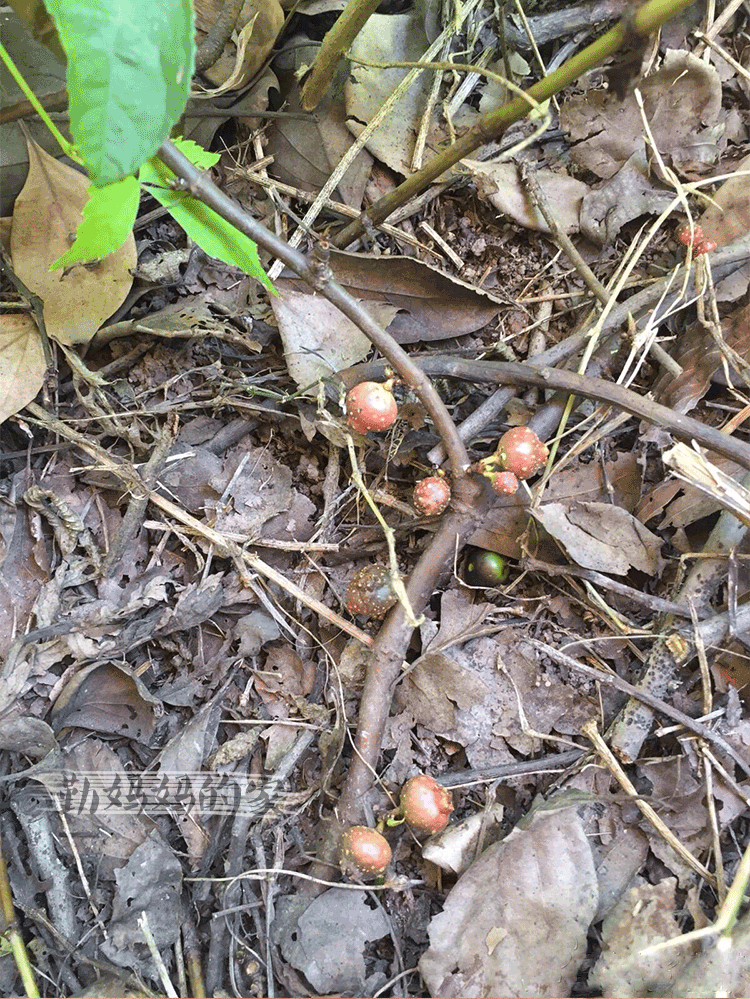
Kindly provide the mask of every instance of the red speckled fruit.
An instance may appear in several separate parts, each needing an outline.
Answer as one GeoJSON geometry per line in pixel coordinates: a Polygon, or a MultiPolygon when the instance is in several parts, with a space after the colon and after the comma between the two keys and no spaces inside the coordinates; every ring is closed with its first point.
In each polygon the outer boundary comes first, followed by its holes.
{"type": "Polygon", "coordinates": [[[454,806],[450,792],[434,780],[431,776],[422,774],[409,779],[403,786],[400,797],[400,806],[406,822],[417,833],[431,835],[445,828],[454,806]]]}
{"type": "Polygon", "coordinates": [[[371,430],[380,431],[390,428],[397,418],[397,403],[391,390],[381,383],[368,381],[357,384],[347,393],[346,400],[347,417],[349,426],[357,432],[364,433],[371,430]]]}
{"type": "Polygon", "coordinates": [[[686,224],[679,229],[677,235],[679,240],[683,245],[697,247],[703,239],[703,233],[700,225],[694,225],[692,231],[690,225],[686,224]]]}
{"type": "Polygon", "coordinates": [[[714,241],[703,237],[694,247],[693,255],[696,257],[711,252],[716,249],[717,245],[714,241]]]}
{"type": "Polygon", "coordinates": [[[451,495],[450,485],[444,478],[437,476],[430,476],[416,482],[413,493],[413,505],[420,514],[427,516],[436,516],[442,513],[447,507],[450,501],[451,495]]]}
{"type": "Polygon", "coordinates": [[[394,591],[389,571],[385,567],[376,565],[368,565],[358,571],[352,578],[347,588],[346,599],[347,610],[354,615],[360,614],[375,618],[382,618],[397,601],[397,597],[394,591]]]}
{"type": "Polygon", "coordinates": [[[388,867],[392,856],[390,847],[386,839],[374,829],[363,826],[352,826],[343,835],[339,851],[339,863],[344,873],[364,879],[382,875],[388,867]]]}
{"type": "Polygon", "coordinates": [[[490,479],[490,483],[493,490],[500,495],[511,495],[515,493],[519,486],[519,481],[517,476],[513,472],[507,471],[495,473],[490,479]]]}
{"type": "Polygon", "coordinates": [[[520,479],[525,479],[539,472],[544,466],[549,453],[547,447],[530,427],[521,426],[512,428],[502,435],[498,444],[497,452],[498,460],[503,469],[512,473],[520,479]]]}

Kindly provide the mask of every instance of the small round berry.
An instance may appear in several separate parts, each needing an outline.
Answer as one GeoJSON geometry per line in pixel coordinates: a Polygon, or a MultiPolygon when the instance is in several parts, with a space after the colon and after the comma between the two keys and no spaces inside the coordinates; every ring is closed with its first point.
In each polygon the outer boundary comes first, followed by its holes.
{"type": "Polygon", "coordinates": [[[470,586],[489,588],[499,586],[504,580],[507,574],[505,561],[501,555],[491,551],[480,549],[474,549],[469,551],[468,555],[464,564],[464,580],[470,586]]]}
{"type": "Polygon", "coordinates": [[[360,614],[378,619],[384,617],[387,612],[397,601],[390,574],[386,567],[375,565],[368,565],[358,571],[352,578],[347,587],[346,600],[346,608],[351,614],[356,615],[360,614]]]}
{"type": "Polygon", "coordinates": [[[697,247],[703,239],[703,234],[701,226],[696,224],[692,229],[688,223],[679,229],[677,235],[678,239],[683,245],[697,247]]]}
{"type": "Polygon", "coordinates": [[[497,451],[498,460],[503,469],[511,472],[520,479],[526,479],[540,471],[544,467],[549,453],[547,448],[532,429],[526,426],[513,427],[502,435],[499,441],[497,451]]]}
{"type": "Polygon", "coordinates": [[[447,507],[450,501],[451,495],[450,485],[445,479],[439,476],[430,476],[417,482],[413,492],[413,505],[418,512],[425,516],[436,516],[442,513],[447,507]]]}
{"type": "Polygon", "coordinates": [[[390,388],[382,383],[366,381],[356,385],[347,393],[346,400],[347,418],[349,426],[357,432],[364,433],[371,430],[380,431],[390,428],[396,420],[398,408],[394,395],[390,388]]]}
{"type": "Polygon", "coordinates": [[[693,254],[694,258],[710,252],[716,249],[717,245],[715,241],[705,238],[704,238],[694,246],[693,254]]]}
{"type": "Polygon", "coordinates": [[[493,490],[500,495],[506,496],[514,494],[518,490],[519,484],[518,478],[513,472],[507,471],[495,473],[490,479],[490,483],[493,490]]]}
{"type": "Polygon", "coordinates": [[[408,825],[417,833],[431,835],[445,829],[454,806],[450,792],[428,775],[422,774],[409,779],[403,786],[400,797],[400,808],[408,825]]]}
{"type": "Polygon", "coordinates": [[[392,853],[387,840],[376,830],[363,826],[351,826],[343,835],[339,850],[339,862],[343,872],[361,879],[368,879],[382,875],[390,864],[392,853]]]}

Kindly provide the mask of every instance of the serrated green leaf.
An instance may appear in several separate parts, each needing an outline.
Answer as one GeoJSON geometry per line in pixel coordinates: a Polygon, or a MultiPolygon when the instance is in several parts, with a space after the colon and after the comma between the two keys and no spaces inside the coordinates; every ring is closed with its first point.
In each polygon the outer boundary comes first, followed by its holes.
{"type": "Polygon", "coordinates": [[[78,227],[75,240],[70,248],[50,266],[50,271],[81,261],[100,260],[120,247],[132,230],[140,199],[140,186],[135,177],[130,176],[101,188],[92,185],[88,189],[89,200],[83,209],[83,219],[78,227]]]}
{"type": "Polygon", "coordinates": [[[172,140],[173,144],[196,166],[203,170],[205,170],[216,164],[220,158],[219,152],[211,152],[191,139],[187,139],[179,137],[172,140]]]}
{"type": "MultiPolygon", "coordinates": [[[[166,208],[191,239],[195,241],[209,256],[220,259],[226,263],[238,267],[262,283],[272,294],[278,294],[261,266],[256,243],[228,223],[215,212],[186,192],[173,190],[171,186],[175,177],[174,173],[156,158],[152,157],[140,170],[139,179],[153,197],[166,208]]],[[[174,144],[198,166],[211,165],[204,157],[213,156],[191,141],[178,140],[174,144]]]]}
{"type": "Polygon", "coordinates": [[[99,187],[134,173],[168,135],[186,106],[194,56],[192,4],[187,0],[49,0],[45,4],[54,20],[66,55],[71,131],[90,178],[99,187]]]}

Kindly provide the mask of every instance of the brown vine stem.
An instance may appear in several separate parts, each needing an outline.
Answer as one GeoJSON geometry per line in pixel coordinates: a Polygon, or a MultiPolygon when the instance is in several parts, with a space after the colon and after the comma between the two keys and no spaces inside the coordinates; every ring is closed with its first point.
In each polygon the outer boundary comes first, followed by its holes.
{"type": "MultiPolygon", "coordinates": [[[[324,258],[311,261],[270,232],[227,197],[170,142],[164,142],[159,153],[161,159],[182,181],[191,194],[279,259],[337,307],[365,333],[423,404],[443,442],[451,463],[453,494],[452,504],[428,548],[418,562],[407,582],[407,594],[415,614],[419,615],[433,593],[437,576],[452,560],[482,516],[483,492],[480,484],[466,473],[470,464],[468,453],[444,404],[428,376],[410,357],[333,278],[324,258]]],[[[360,706],[355,755],[344,786],[338,814],[350,823],[361,821],[367,791],[371,787],[390,706],[393,686],[399,674],[413,630],[407,623],[402,606],[398,604],[390,613],[375,640],[360,706]]],[[[338,845],[340,830],[334,823],[322,847],[321,863],[316,870],[326,871],[338,845]]]]}
{"type": "Polygon", "coordinates": [[[192,197],[202,202],[265,250],[279,259],[312,287],[335,305],[366,335],[398,373],[403,382],[418,396],[446,447],[454,476],[461,478],[470,463],[465,447],[442,400],[430,380],[397,343],[335,279],[325,261],[310,260],[267,229],[218,188],[208,175],[195,166],[167,139],[160,148],[159,157],[183,184],[192,197]]]}
{"type": "MultiPolygon", "coordinates": [[[[693,418],[678,413],[650,399],[609,381],[549,367],[536,367],[523,363],[465,360],[442,355],[414,359],[433,377],[457,378],[464,381],[528,386],[565,391],[584,398],[593,399],[630,413],[671,432],[677,439],[689,443],[694,440],[706,448],[732,460],[750,471],[750,445],[713,428],[693,418]]],[[[383,367],[377,362],[367,365],[360,365],[347,369],[339,374],[345,385],[367,378],[376,377],[383,367]]]]}
{"type": "Polygon", "coordinates": [[[380,0],[349,0],[344,10],[333,26],[324,37],[309,74],[302,89],[302,105],[305,110],[312,111],[318,104],[330,86],[339,62],[355,37],[379,5],[380,0]]]}
{"type": "MultiPolygon", "coordinates": [[[[518,97],[482,115],[464,136],[437,156],[363,214],[368,224],[376,225],[384,220],[395,210],[425,189],[449,169],[483,145],[499,137],[512,124],[522,119],[529,111],[529,99],[541,103],[552,97],[583,74],[630,43],[637,43],[658,29],[671,17],[692,4],[695,0],[648,0],[635,10],[630,10],[617,24],[555,71],[533,85],[522,98],[518,97]]],[[[362,220],[347,225],[335,238],[335,246],[345,248],[366,230],[362,220]]]]}

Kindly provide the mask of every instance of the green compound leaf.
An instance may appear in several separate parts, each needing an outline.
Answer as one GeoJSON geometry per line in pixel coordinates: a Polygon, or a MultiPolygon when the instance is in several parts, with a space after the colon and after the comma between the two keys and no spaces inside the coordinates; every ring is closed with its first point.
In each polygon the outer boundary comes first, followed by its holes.
{"type": "Polygon", "coordinates": [[[67,58],[67,83],[69,96],[71,132],[92,182],[100,187],[134,173],[168,135],[186,106],[194,56],[192,4],[185,0],[46,0],[46,6],[55,23],[67,58]]]}
{"type": "Polygon", "coordinates": [[[130,176],[101,188],[92,186],[88,188],[89,200],[83,210],[83,219],[78,227],[75,240],[70,248],[50,266],[50,271],[81,261],[100,260],[121,246],[132,230],[140,199],[140,186],[135,177],[130,176]]]}
{"type": "MultiPolygon", "coordinates": [[[[272,294],[278,294],[261,266],[256,244],[248,237],[241,233],[212,210],[186,192],[173,190],[170,186],[176,175],[154,156],[140,169],[139,178],[153,197],[166,208],[191,239],[195,241],[209,256],[217,258],[230,265],[239,267],[246,273],[260,281],[272,294]]],[[[205,168],[216,162],[219,154],[211,154],[190,140],[173,140],[175,145],[196,165],[205,168]]]]}

